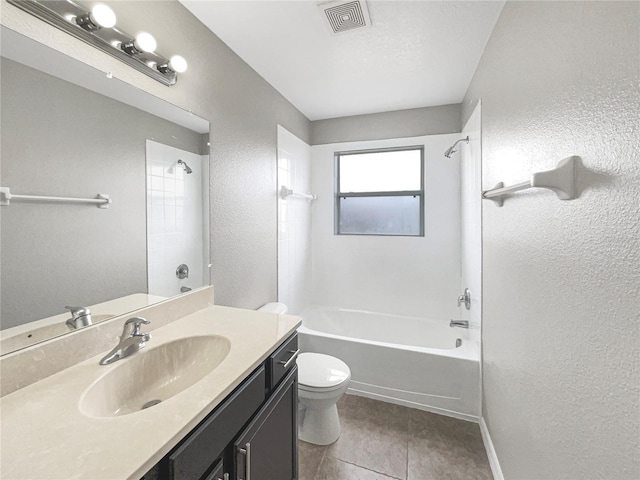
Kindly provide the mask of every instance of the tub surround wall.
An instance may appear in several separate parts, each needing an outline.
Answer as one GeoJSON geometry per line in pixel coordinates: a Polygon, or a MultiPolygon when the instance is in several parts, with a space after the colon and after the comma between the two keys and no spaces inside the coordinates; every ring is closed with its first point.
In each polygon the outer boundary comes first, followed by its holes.
{"type": "Polygon", "coordinates": [[[159,97],[209,120],[211,124],[211,221],[212,283],[219,286],[216,299],[220,304],[254,308],[276,298],[277,283],[276,266],[276,203],[274,197],[274,186],[276,182],[276,124],[281,124],[306,142],[310,137],[310,121],[293,106],[180,4],[176,1],[107,1],[118,17],[118,24],[126,31],[148,30],[156,37],[159,51],[181,52],[189,63],[189,70],[180,76],[176,85],[167,87],[105,54],[3,1],[1,5],[1,21],[3,25],[80,60],[159,97]]]}
{"type": "Polygon", "coordinates": [[[471,295],[471,309],[467,310],[463,303],[459,310],[459,318],[469,320],[472,331],[479,337],[481,324],[482,290],[482,228],[481,224],[482,206],[481,149],[481,107],[479,103],[472,115],[467,122],[459,138],[469,137],[469,143],[459,143],[460,149],[452,158],[461,161],[461,278],[460,293],[462,294],[465,288],[469,288],[471,295]]]}
{"type": "Polygon", "coordinates": [[[376,140],[452,133],[461,131],[460,115],[461,109],[461,104],[446,105],[420,108],[319,120],[311,122],[311,145],[317,145],[344,142],[376,140]]]}
{"type": "Polygon", "coordinates": [[[484,272],[483,277],[483,340],[484,416],[505,478],[604,478],[631,479],[640,477],[640,390],[638,308],[640,276],[640,222],[638,204],[640,186],[638,116],[640,109],[640,2],[506,2],[463,103],[465,120],[477,99],[482,98],[483,184],[488,189],[500,180],[508,184],[525,180],[533,172],[553,168],[562,157],[580,155],[585,168],[578,168],[579,199],[561,202],[553,193],[537,189],[508,196],[502,209],[483,201],[484,272]]]}
{"type": "Polygon", "coordinates": [[[0,397],[25,387],[88,359],[102,352],[106,353],[118,344],[125,320],[134,316],[140,316],[151,321],[151,324],[144,326],[143,331],[150,332],[190,314],[214,304],[214,287],[205,287],[199,290],[158,303],[154,305],[119,316],[105,322],[67,334],[25,349],[0,357],[0,397]]]}
{"type": "Polygon", "coordinates": [[[313,303],[355,309],[420,317],[439,318],[444,322],[457,313],[456,302],[460,286],[460,204],[459,161],[444,158],[443,153],[461,134],[418,137],[394,140],[330,144],[312,147],[312,191],[319,196],[313,204],[312,243],[313,303]],[[334,235],[334,152],[399,146],[425,145],[425,237],[334,235]]]}
{"type": "MultiPolygon", "coordinates": [[[[278,301],[288,306],[289,314],[299,314],[303,308],[311,303],[312,282],[311,261],[311,203],[305,199],[292,197],[283,199],[278,195],[278,301]]],[[[310,191],[311,155],[311,147],[281,126],[278,126],[278,193],[282,185],[299,193],[306,193],[310,191]]]]}

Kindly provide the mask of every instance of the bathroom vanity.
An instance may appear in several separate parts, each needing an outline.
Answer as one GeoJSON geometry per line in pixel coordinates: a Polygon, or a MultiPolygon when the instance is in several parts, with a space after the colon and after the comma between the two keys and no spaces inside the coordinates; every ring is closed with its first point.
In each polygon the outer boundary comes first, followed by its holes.
{"type": "MultiPolygon", "coordinates": [[[[5,391],[0,401],[0,427],[1,441],[0,478],[36,480],[56,478],[153,480],[157,479],[226,480],[297,479],[297,369],[296,365],[298,317],[211,305],[184,313],[185,305],[195,303],[187,297],[207,296],[207,290],[192,293],[134,313],[151,321],[147,327],[152,339],[139,352],[105,366],[98,364],[106,352],[103,344],[89,358],[12,391],[5,391]]],[[[127,315],[38,346],[1,358],[3,374],[24,376],[39,365],[20,364],[22,355],[32,364],[35,359],[47,355],[46,363],[54,363],[82,348],[97,335],[114,345],[127,315]]]]}
{"type": "Polygon", "coordinates": [[[144,476],[143,480],[161,479],[170,480],[292,479],[297,479],[297,369],[295,361],[297,354],[297,333],[286,341],[230,395],[169,453],[144,476]]]}

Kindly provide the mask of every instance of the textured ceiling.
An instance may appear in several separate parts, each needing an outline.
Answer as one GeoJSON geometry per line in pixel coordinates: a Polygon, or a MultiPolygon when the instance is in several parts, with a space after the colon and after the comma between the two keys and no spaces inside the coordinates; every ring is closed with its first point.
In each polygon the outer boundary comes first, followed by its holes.
{"type": "Polygon", "coordinates": [[[323,21],[315,1],[205,1],[181,0],[182,4],[205,24],[245,61],[311,120],[455,103],[461,102],[504,3],[500,1],[367,1],[373,26],[339,34],[331,34],[323,21]]]}

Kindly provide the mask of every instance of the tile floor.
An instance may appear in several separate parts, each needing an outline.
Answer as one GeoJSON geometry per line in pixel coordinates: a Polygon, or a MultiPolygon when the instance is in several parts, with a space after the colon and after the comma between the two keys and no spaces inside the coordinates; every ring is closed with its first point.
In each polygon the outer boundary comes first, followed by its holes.
{"type": "Polygon", "coordinates": [[[478,424],[351,395],[346,395],[337,403],[342,426],[342,435],[334,444],[323,447],[299,441],[299,480],[452,480],[491,480],[492,476],[478,424]]]}

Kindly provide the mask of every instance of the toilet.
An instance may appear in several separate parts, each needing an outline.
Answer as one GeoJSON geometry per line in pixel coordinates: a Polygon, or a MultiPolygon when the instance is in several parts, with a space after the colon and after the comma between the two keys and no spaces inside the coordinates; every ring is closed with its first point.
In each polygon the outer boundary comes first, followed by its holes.
{"type": "Polygon", "coordinates": [[[302,408],[300,412],[302,421],[299,425],[299,440],[318,445],[328,445],[335,442],[339,438],[341,431],[340,423],[336,404],[347,389],[351,375],[349,367],[340,359],[327,355],[316,353],[302,353],[298,356],[297,363],[299,369],[298,380],[298,398],[302,408]]]}
{"type": "MultiPolygon", "coordinates": [[[[350,368],[341,360],[325,354],[305,352],[300,354],[297,359],[298,371],[299,425],[298,436],[300,440],[317,445],[328,445],[335,442],[339,438],[341,431],[340,423],[336,404],[345,393],[348,387],[351,376],[350,368]]],[[[278,302],[273,302],[260,307],[258,311],[283,314],[287,313],[287,306],[278,302]]]]}

